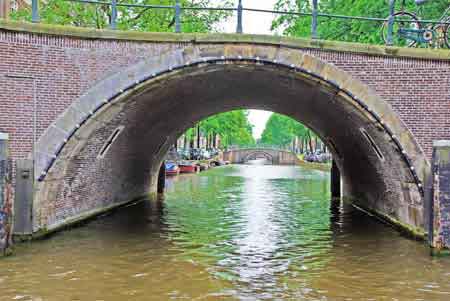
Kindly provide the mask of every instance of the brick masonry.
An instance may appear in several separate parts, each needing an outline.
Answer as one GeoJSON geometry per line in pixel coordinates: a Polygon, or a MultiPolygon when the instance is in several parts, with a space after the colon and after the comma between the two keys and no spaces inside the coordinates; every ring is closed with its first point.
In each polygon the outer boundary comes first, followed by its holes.
{"type": "MultiPolygon", "coordinates": [[[[186,43],[158,43],[126,41],[92,40],[0,31],[0,81],[2,92],[0,96],[0,130],[11,134],[11,154],[13,158],[25,158],[30,154],[32,146],[33,98],[35,94],[38,104],[37,137],[76,99],[96,83],[120,70],[150,57],[165,53],[173,49],[187,47],[186,43]],[[36,91],[33,91],[33,81],[36,81],[36,91]]],[[[400,58],[310,49],[303,49],[303,51],[332,64],[354,76],[372,88],[382,97],[389,102],[415,136],[429,158],[431,158],[433,140],[450,139],[450,60],[423,60],[415,58],[400,58]]]]}
{"type": "MultiPolygon", "coordinates": [[[[127,68],[153,57],[157,57],[177,49],[183,49],[193,45],[188,42],[167,41],[162,42],[103,39],[95,39],[22,32],[0,29],[0,131],[10,134],[10,151],[13,162],[18,159],[29,157],[32,149],[34,134],[38,139],[63,111],[90,88],[101,81],[127,68]],[[37,112],[36,129],[33,129],[34,103],[37,102],[37,112]]],[[[431,158],[433,140],[450,139],[450,59],[401,57],[345,51],[318,49],[311,47],[294,47],[300,52],[306,53],[335,66],[366,84],[391,105],[393,109],[410,130],[428,158],[431,158]]],[[[60,190],[57,200],[48,210],[53,211],[59,208],[56,214],[51,214],[51,224],[69,218],[75,212],[92,210],[89,204],[83,204],[82,198],[96,187],[112,180],[107,178],[100,180],[101,175],[96,165],[89,166],[81,164],[70,166],[74,173],[85,173],[87,178],[98,177],[100,183],[75,185],[69,189],[60,190]]],[[[109,129],[94,132],[93,137],[99,141],[105,141],[121,122],[111,118],[109,129]]],[[[80,162],[96,155],[100,151],[96,147],[88,146],[79,155],[80,162]]],[[[103,171],[115,169],[110,161],[104,160],[100,164],[103,171]]],[[[138,181],[133,185],[125,183],[130,191],[136,191],[135,196],[141,193],[138,181]]],[[[105,192],[100,198],[103,205],[107,205],[107,199],[114,195],[105,192]]],[[[130,105],[128,110],[135,115],[142,109],[130,105]]],[[[203,41],[205,48],[210,42],[212,47],[218,43],[203,41]]],[[[125,148],[126,144],[121,145],[119,139],[117,148],[125,148]]],[[[67,182],[82,181],[68,178],[67,182]]]]}

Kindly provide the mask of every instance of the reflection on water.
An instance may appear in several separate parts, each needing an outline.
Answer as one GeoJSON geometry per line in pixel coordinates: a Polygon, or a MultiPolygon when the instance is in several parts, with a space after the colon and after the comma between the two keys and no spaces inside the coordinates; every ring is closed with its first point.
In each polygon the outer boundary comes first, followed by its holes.
{"type": "Polygon", "coordinates": [[[266,158],[255,158],[257,159],[249,160],[244,164],[255,165],[271,165],[272,163],[272,161],[271,161],[266,158]]]}
{"type": "Polygon", "coordinates": [[[450,300],[450,258],[433,258],[428,255],[428,248],[421,243],[402,238],[396,231],[339,202],[329,203],[329,173],[286,166],[256,165],[223,166],[197,175],[180,176],[167,181],[168,191],[163,200],[141,202],[94,221],[82,227],[59,233],[49,239],[19,246],[15,256],[0,260],[0,300],[166,300],[170,299],[229,300],[450,300]]]}

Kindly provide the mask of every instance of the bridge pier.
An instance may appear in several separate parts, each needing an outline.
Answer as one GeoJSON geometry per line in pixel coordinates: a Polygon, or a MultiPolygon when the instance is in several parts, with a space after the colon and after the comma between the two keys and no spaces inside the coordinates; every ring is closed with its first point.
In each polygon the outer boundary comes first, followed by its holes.
{"type": "Polygon", "coordinates": [[[157,188],[157,193],[160,194],[164,193],[165,187],[165,180],[166,178],[165,171],[166,173],[165,164],[163,161],[159,170],[157,188]]]}
{"type": "Polygon", "coordinates": [[[341,198],[341,177],[340,172],[335,161],[336,160],[332,160],[331,177],[331,196],[333,199],[336,198],[341,198]]]}
{"type": "Polygon", "coordinates": [[[433,142],[432,167],[430,181],[430,186],[431,190],[428,194],[428,206],[429,224],[428,226],[429,242],[432,248],[434,254],[439,254],[445,249],[450,249],[450,140],[442,140],[433,142]]]}
{"type": "Polygon", "coordinates": [[[293,152],[284,150],[268,148],[260,148],[256,147],[254,148],[234,149],[223,152],[223,160],[229,161],[232,163],[242,164],[247,162],[249,158],[256,155],[260,155],[264,157],[274,165],[296,165],[299,163],[299,159],[297,157],[293,152]]]}
{"type": "Polygon", "coordinates": [[[11,244],[11,233],[12,205],[12,195],[11,170],[8,145],[9,143],[9,138],[8,134],[0,133],[0,255],[5,255],[8,251],[11,244]]]}
{"type": "Polygon", "coordinates": [[[33,169],[34,171],[33,160],[27,159],[20,159],[16,161],[15,175],[16,173],[15,182],[14,215],[13,222],[13,241],[17,237],[26,237],[33,234],[33,222],[32,218],[33,206],[34,182],[33,169]]]}

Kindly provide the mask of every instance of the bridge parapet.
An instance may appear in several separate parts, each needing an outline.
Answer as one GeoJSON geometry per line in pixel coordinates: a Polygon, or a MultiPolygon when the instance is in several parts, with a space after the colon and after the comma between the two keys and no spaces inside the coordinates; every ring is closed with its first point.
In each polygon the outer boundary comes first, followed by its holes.
{"type": "Polygon", "coordinates": [[[286,151],[290,152],[291,150],[287,148],[277,147],[279,146],[263,145],[255,145],[251,146],[232,146],[228,148],[227,147],[227,151],[237,150],[256,149],[274,150],[277,151],[286,151]]]}
{"type": "Polygon", "coordinates": [[[229,161],[232,163],[244,163],[253,158],[258,156],[262,156],[264,157],[273,164],[286,165],[296,165],[300,162],[295,153],[285,150],[273,148],[265,147],[261,147],[245,148],[246,147],[237,149],[239,148],[229,150],[224,152],[223,155],[224,160],[229,161]]]}

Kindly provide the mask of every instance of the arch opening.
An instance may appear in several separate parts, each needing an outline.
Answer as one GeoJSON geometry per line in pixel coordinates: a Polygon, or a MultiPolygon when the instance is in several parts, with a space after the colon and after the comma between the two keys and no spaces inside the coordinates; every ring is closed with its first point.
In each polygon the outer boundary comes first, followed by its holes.
{"type": "MultiPolygon", "coordinates": [[[[51,228],[84,212],[106,204],[119,204],[156,192],[160,166],[165,154],[180,135],[198,121],[214,114],[235,109],[261,109],[286,115],[308,126],[326,142],[336,161],[344,183],[344,195],[360,202],[362,206],[408,226],[423,228],[421,178],[420,172],[426,164],[425,158],[409,132],[386,103],[369,92],[366,87],[333,67],[310,57],[294,57],[302,60],[310,69],[289,64],[289,58],[282,63],[272,59],[244,59],[237,56],[232,59],[218,56],[191,63],[189,55],[175,67],[168,67],[156,75],[153,71],[141,82],[120,82],[125,87],[111,96],[111,100],[103,99],[104,105],[88,112],[89,116],[76,124],[77,130],[63,144],[57,143],[56,158],[42,159],[39,187],[36,199],[34,229],[51,228]],[[103,156],[98,156],[104,144],[119,126],[122,130],[103,156]],[[366,97],[362,103],[357,96],[358,93],[366,97]],[[345,85],[354,87],[354,91],[343,89],[345,85]],[[57,202],[64,205],[62,209],[53,205],[57,202]],[[324,74],[333,78],[326,81],[324,74]]],[[[42,153],[49,154],[51,150],[44,146],[42,153]]],[[[100,97],[93,92],[92,98],[100,97]]]]}
{"type": "Polygon", "coordinates": [[[263,159],[267,162],[263,162],[266,164],[274,164],[274,159],[272,155],[266,152],[258,150],[253,150],[255,151],[251,151],[247,154],[245,156],[242,160],[242,163],[249,163],[249,161],[254,161],[259,159],[263,159]]]}

